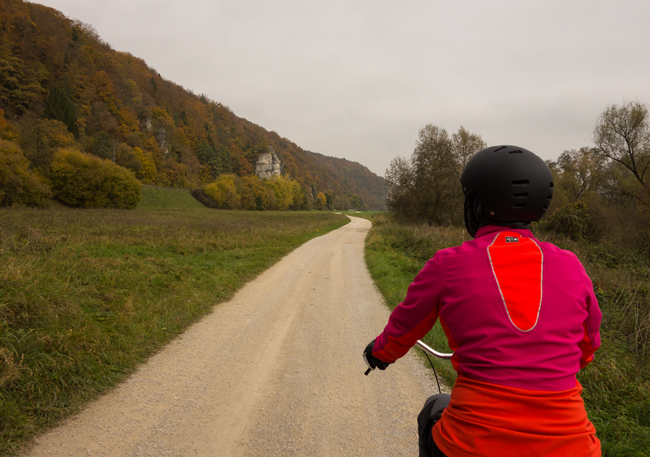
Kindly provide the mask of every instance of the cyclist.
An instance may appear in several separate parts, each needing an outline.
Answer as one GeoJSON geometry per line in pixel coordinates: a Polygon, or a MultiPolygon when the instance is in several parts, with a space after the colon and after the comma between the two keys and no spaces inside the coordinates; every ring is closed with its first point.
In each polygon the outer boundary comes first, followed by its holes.
{"type": "Polygon", "coordinates": [[[464,216],[466,229],[474,239],[456,247],[440,250],[426,264],[409,287],[405,300],[393,311],[384,330],[364,351],[371,366],[383,369],[401,357],[439,321],[454,352],[451,362],[458,375],[450,395],[436,395],[428,399],[418,419],[420,438],[420,456],[494,456],[595,457],[601,455],[600,443],[586,414],[576,373],[594,359],[593,354],[600,345],[599,331],[601,315],[591,281],[577,257],[572,253],[535,239],[530,230],[530,221],[539,221],[547,209],[553,195],[553,176],[544,161],[528,150],[513,146],[495,146],[478,152],[468,162],[460,178],[465,197],[464,216]]]}

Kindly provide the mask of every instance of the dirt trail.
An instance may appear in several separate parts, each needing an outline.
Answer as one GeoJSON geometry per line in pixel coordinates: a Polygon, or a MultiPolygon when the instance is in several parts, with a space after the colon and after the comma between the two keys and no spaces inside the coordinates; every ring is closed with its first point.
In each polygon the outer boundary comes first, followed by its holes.
{"type": "Polygon", "coordinates": [[[349,225],[306,243],[243,288],[230,302],[222,304],[155,356],[124,383],[55,430],[38,438],[24,456],[378,456],[417,455],[417,434],[416,417],[426,397],[434,393],[434,385],[419,361],[409,354],[385,372],[376,371],[364,377],[365,364],[360,356],[364,347],[385,325],[388,313],[368,273],[363,258],[364,239],[371,223],[354,217],[349,225]]]}

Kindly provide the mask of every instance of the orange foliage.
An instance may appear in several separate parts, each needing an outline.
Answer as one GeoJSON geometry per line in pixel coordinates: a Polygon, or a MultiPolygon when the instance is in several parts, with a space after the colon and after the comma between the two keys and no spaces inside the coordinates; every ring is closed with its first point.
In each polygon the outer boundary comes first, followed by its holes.
{"type": "Polygon", "coordinates": [[[119,107],[120,103],[115,93],[115,90],[112,82],[108,74],[103,71],[97,71],[95,78],[95,90],[96,100],[103,102],[108,110],[112,114],[117,116],[119,113],[119,107]]]}
{"type": "MultiPolygon", "coordinates": [[[[0,16],[0,77],[17,82],[10,90],[0,84],[0,107],[13,124],[34,124],[35,120],[25,121],[26,116],[37,119],[50,86],[67,84],[73,101],[78,110],[77,126],[81,129],[79,148],[94,144],[106,134],[114,144],[140,148],[149,153],[155,162],[155,182],[190,187],[214,180],[214,173],[233,172],[239,176],[251,175],[260,152],[268,145],[276,151],[290,177],[312,188],[315,194],[328,191],[344,199],[358,193],[371,208],[379,208],[383,205],[384,181],[359,164],[305,151],[289,140],[236,116],[229,108],[204,96],[199,96],[163,78],[142,60],[127,53],[114,51],[101,40],[92,26],[70,19],[50,8],[19,0],[3,0],[0,16]]],[[[1,132],[9,125],[2,116],[1,132]]]]}

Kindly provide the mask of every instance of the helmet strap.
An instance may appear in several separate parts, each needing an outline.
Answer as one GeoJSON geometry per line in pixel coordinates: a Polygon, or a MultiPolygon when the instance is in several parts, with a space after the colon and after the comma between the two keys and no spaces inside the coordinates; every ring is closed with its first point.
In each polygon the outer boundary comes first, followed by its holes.
{"type": "Polygon", "coordinates": [[[488,223],[482,224],[482,222],[490,221],[484,216],[483,207],[483,203],[481,197],[474,192],[472,192],[465,197],[464,206],[464,216],[465,226],[469,234],[474,238],[478,229],[482,226],[488,223]]]}

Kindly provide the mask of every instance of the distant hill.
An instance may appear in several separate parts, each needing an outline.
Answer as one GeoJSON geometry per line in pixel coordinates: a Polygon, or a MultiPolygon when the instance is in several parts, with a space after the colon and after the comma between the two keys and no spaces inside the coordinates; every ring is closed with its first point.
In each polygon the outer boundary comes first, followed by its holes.
{"type": "Polygon", "coordinates": [[[142,60],[128,53],[114,51],[100,38],[92,26],[66,18],[62,13],[51,8],[19,0],[0,0],[0,108],[9,122],[15,126],[17,140],[33,168],[47,178],[52,149],[73,143],[89,153],[112,159],[135,172],[142,183],[176,187],[193,188],[212,181],[222,173],[233,173],[241,176],[252,175],[257,158],[271,146],[285,165],[284,171],[302,185],[306,195],[313,199],[319,192],[331,195],[336,208],[345,208],[359,199],[370,209],[383,209],[385,192],[384,180],[359,163],[306,151],[291,141],[235,115],[228,107],[165,79],[142,60]]]}

